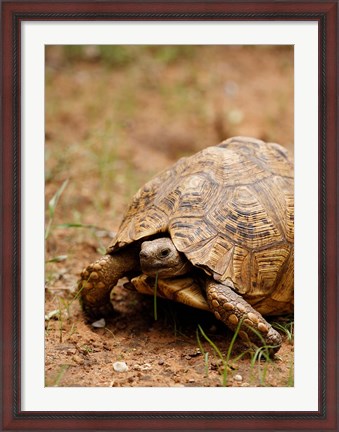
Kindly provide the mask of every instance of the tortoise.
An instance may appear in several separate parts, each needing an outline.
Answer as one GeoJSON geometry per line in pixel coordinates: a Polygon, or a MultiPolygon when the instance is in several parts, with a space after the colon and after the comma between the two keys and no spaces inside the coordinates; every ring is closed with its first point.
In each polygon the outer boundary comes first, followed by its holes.
{"type": "Polygon", "coordinates": [[[137,291],[170,299],[210,311],[230,329],[239,332],[239,336],[246,342],[269,346],[273,353],[278,351],[282,342],[281,336],[262,316],[289,314],[293,311],[294,271],[294,183],[293,164],[284,148],[277,143],[267,143],[251,137],[233,137],[213,146],[208,147],[192,156],[179,159],[174,165],[149,181],[135,195],[117,233],[103,256],[82,271],[79,283],[80,299],[85,314],[91,317],[101,317],[111,312],[110,292],[120,278],[126,277],[137,291]]]}

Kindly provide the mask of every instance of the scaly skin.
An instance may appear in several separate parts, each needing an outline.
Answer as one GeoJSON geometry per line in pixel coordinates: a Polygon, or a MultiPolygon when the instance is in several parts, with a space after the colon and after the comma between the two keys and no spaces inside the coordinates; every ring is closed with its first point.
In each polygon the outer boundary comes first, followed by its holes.
{"type": "Polygon", "coordinates": [[[210,309],[213,311],[216,318],[224,322],[231,330],[236,331],[239,323],[242,319],[242,323],[239,332],[239,336],[246,342],[252,342],[259,346],[266,345],[270,347],[269,349],[271,356],[279,350],[282,342],[280,334],[263,318],[261,314],[248,304],[244,298],[237,294],[228,286],[211,280],[206,282],[206,287],[207,299],[210,309]],[[262,339],[254,332],[250,330],[253,329],[261,335],[262,339]]]}
{"type": "Polygon", "coordinates": [[[137,248],[132,249],[128,248],[124,248],[111,255],[108,254],[103,256],[85,268],[81,273],[81,278],[78,284],[78,290],[82,307],[86,315],[95,318],[109,315],[114,310],[110,301],[110,292],[117,283],[120,278],[134,272],[139,270],[140,266],[137,248]]]}

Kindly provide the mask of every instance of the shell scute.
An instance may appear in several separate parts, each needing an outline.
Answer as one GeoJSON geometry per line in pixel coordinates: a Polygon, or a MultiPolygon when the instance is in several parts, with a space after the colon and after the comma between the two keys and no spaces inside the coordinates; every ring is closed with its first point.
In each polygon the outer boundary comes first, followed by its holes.
{"type": "Polygon", "coordinates": [[[175,246],[179,251],[187,254],[192,260],[194,252],[199,248],[196,246],[207,241],[216,236],[217,232],[213,226],[199,217],[187,216],[185,217],[175,217],[170,220],[168,228],[175,246]]]}

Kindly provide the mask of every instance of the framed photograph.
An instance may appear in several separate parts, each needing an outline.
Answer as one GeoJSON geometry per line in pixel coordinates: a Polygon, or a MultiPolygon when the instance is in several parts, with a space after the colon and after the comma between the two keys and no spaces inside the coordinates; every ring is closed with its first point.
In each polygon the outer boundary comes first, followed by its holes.
{"type": "Polygon", "coordinates": [[[337,113],[338,1],[235,2],[124,2],[120,1],[2,2],[2,288],[2,430],[337,430],[337,237],[337,113]]]}

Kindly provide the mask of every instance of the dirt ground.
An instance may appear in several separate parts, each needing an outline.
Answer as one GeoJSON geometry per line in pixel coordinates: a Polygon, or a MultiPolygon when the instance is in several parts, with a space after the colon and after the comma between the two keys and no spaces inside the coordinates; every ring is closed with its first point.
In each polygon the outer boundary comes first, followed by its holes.
{"type": "Polygon", "coordinates": [[[154,299],[125,289],[121,280],[113,293],[114,314],[97,328],[83,316],[75,291],[81,270],[103,253],[117,229],[131,197],[152,176],[181,157],[235,135],[245,135],[282,143],[293,155],[293,51],[291,47],[251,46],[167,47],[51,47],[46,47],[46,190],[46,227],[45,378],[46,386],[236,386],[293,386],[293,317],[278,317],[271,320],[279,325],[284,342],[275,359],[265,360],[261,354],[249,349],[238,339],[230,350],[233,334],[210,313],[165,300],[157,300],[157,320],[154,316],[154,299]]]}

